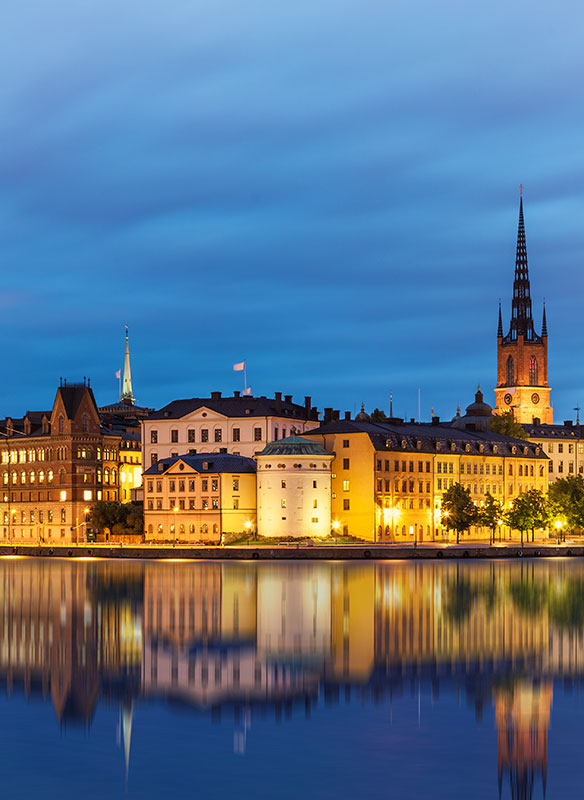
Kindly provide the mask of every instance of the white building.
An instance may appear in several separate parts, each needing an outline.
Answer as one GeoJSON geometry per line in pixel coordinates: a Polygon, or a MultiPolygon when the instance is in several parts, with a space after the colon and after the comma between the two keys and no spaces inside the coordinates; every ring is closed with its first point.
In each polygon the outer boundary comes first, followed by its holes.
{"type": "Polygon", "coordinates": [[[290,437],[269,443],[256,457],[257,469],[257,509],[258,531],[260,536],[274,538],[289,537],[323,537],[331,534],[331,464],[334,456],[317,443],[297,436],[290,437]]]}
{"type": "Polygon", "coordinates": [[[584,431],[578,420],[575,425],[569,419],[562,424],[541,424],[537,419],[531,424],[524,424],[523,426],[531,442],[539,445],[544,453],[549,457],[549,483],[554,482],[559,479],[578,476],[584,476],[584,431]]]}
{"type": "Polygon", "coordinates": [[[251,458],[258,453],[270,442],[284,438],[292,433],[302,433],[318,426],[318,410],[311,407],[311,398],[306,396],[304,405],[293,403],[291,394],[282,398],[281,393],[276,393],[274,398],[242,396],[236,391],[232,397],[222,397],[221,392],[212,392],[210,398],[196,398],[173,401],[159,410],[152,412],[142,423],[142,449],[144,470],[161,459],[184,454],[226,452],[251,458]]]}

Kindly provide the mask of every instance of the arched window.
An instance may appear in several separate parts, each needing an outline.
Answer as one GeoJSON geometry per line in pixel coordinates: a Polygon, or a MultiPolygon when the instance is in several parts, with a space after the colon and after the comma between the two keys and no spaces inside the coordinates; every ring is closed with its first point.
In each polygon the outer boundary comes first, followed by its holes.
{"type": "Polygon", "coordinates": [[[58,431],[61,435],[64,431],[64,418],[61,414],[59,417],[58,424],[58,431]]]}
{"type": "Polygon", "coordinates": [[[388,525],[386,525],[385,530],[385,536],[388,537],[390,536],[390,526],[388,525]]]}
{"type": "Polygon", "coordinates": [[[213,526],[213,532],[214,534],[218,533],[218,526],[219,525],[215,524],[213,526]]]}
{"type": "Polygon", "coordinates": [[[85,413],[82,417],[82,432],[87,432],[88,430],[88,417],[85,413]]]}
{"type": "Polygon", "coordinates": [[[530,360],[529,369],[529,381],[530,385],[534,386],[538,386],[538,365],[537,360],[535,356],[531,356],[530,360]]]}
{"type": "Polygon", "coordinates": [[[65,483],[66,475],[64,468],[59,471],[59,482],[62,486],[65,483]]]}
{"type": "Polygon", "coordinates": [[[148,533],[151,534],[153,533],[153,526],[154,525],[150,524],[148,526],[148,533]]]}
{"type": "Polygon", "coordinates": [[[184,524],[180,524],[179,527],[179,532],[180,534],[184,534],[185,532],[185,528],[184,524]]]}
{"type": "Polygon", "coordinates": [[[509,356],[507,360],[506,366],[507,376],[507,385],[510,386],[514,385],[515,381],[514,364],[513,356],[509,356]]]}

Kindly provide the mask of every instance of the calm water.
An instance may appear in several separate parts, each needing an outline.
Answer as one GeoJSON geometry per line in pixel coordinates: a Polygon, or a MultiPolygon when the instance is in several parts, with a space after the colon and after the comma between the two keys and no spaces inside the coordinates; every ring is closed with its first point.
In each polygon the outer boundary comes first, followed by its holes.
{"type": "Polygon", "coordinates": [[[584,672],[584,562],[554,561],[465,564],[291,564],[280,565],[31,560],[0,558],[1,651],[0,746],[3,796],[13,798],[146,798],[179,797],[220,798],[456,798],[542,798],[579,797],[584,777],[584,704],[580,689],[584,672]]]}

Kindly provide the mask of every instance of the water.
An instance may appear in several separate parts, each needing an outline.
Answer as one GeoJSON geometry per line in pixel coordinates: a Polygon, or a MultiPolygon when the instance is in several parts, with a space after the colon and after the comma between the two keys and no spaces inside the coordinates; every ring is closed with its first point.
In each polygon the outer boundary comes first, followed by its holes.
{"type": "Polygon", "coordinates": [[[580,689],[584,672],[584,563],[564,560],[489,563],[247,564],[29,560],[0,558],[0,752],[3,796],[14,798],[160,798],[165,797],[241,798],[453,798],[542,797],[571,799],[579,792],[584,776],[581,742],[584,710],[580,689]]]}

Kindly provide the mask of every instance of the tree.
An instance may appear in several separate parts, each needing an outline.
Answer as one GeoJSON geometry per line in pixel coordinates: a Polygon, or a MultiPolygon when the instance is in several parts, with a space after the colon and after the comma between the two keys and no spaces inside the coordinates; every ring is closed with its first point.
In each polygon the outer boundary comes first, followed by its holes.
{"type": "Polygon", "coordinates": [[[478,509],[478,523],[482,526],[488,527],[490,531],[490,544],[494,542],[495,538],[495,531],[502,517],[502,504],[498,501],[488,492],[485,496],[484,505],[478,509]]]}
{"type": "Polygon", "coordinates": [[[387,420],[387,417],[384,411],[377,408],[376,407],[372,413],[371,412],[370,419],[373,422],[383,422],[387,420]]]}
{"type": "Polygon", "coordinates": [[[584,479],[580,476],[570,476],[558,480],[549,486],[548,497],[548,509],[550,518],[559,522],[567,524],[569,528],[584,528],[584,479]]]}
{"type": "Polygon", "coordinates": [[[98,501],[91,508],[87,519],[101,534],[112,533],[118,535],[127,534],[139,535],[143,533],[143,508],[141,503],[121,503],[114,501],[98,501]]]}
{"type": "Polygon", "coordinates": [[[510,528],[521,531],[521,545],[523,545],[523,541],[524,531],[532,530],[532,541],[534,541],[534,535],[535,529],[544,527],[547,523],[548,515],[546,501],[545,497],[541,491],[534,489],[519,494],[513,503],[512,507],[507,513],[505,519],[510,528]]]}
{"type": "Polygon", "coordinates": [[[501,414],[492,415],[489,426],[492,432],[519,439],[528,440],[528,435],[522,425],[515,420],[512,411],[508,411],[501,414]]]}
{"type": "Polygon", "coordinates": [[[455,483],[445,491],[442,497],[442,507],[441,522],[447,529],[456,531],[458,545],[460,533],[468,530],[477,521],[478,511],[470,495],[470,490],[464,487],[459,483],[455,483]]]}

